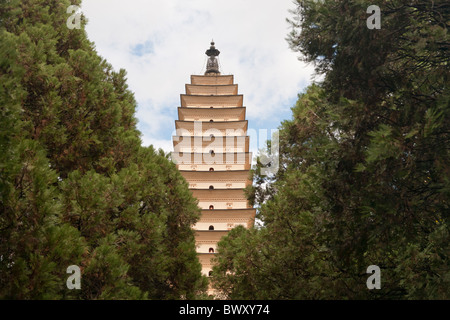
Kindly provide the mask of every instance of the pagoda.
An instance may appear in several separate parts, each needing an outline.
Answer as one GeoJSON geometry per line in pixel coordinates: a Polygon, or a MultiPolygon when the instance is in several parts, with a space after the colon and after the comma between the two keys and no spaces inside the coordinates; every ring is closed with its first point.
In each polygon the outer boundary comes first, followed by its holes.
{"type": "Polygon", "coordinates": [[[252,157],[249,151],[249,138],[247,134],[248,122],[245,118],[247,109],[243,105],[243,95],[238,94],[238,85],[234,83],[234,75],[221,75],[218,60],[220,51],[215,48],[214,41],[211,45],[206,52],[208,59],[204,75],[191,75],[189,84],[185,85],[185,94],[180,95],[181,105],[178,109],[178,118],[175,122],[176,134],[173,138],[174,151],[173,158],[182,175],[186,180],[194,197],[198,199],[198,204],[201,209],[201,216],[199,220],[194,226],[198,257],[202,267],[202,273],[208,277],[212,276],[212,268],[211,259],[217,251],[217,242],[233,228],[240,225],[248,228],[253,227],[256,211],[248,202],[244,193],[244,188],[253,182],[249,178],[252,157]]]}

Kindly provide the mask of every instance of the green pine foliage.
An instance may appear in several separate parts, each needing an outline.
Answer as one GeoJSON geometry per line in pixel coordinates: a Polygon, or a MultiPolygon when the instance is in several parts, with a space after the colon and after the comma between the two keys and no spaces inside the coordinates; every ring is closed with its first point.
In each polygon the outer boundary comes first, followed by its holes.
{"type": "Polygon", "coordinates": [[[248,189],[249,197],[260,207],[258,216],[264,222],[260,230],[236,231],[220,243],[215,272],[215,284],[228,297],[250,299],[448,299],[450,295],[450,218],[449,214],[450,184],[450,115],[448,81],[449,42],[447,33],[450,11],[446,1],[319,1],[299,0],[291,22],[293,30],[288,39],[293,50],[300,53],[303,60],[315,64],[317,73],[324,75],[323,83],[311,86],[301,95],[292,110],[293,118],[283,122],[280,128],[280,169],[274,177],[260,176],[261,163],[254,170],[256,185],[248,189]],[[381,267],[381,290],[368,290],[366,270],[371,264],[381,267]],[[381,29],[368,29],[366,24],[368,5],[378,5],[381,9],[381,29]]]}
{"type": "Polygon", "coordinates": [[[81,29],[69,29],[66,25],[68,6],[80,1],[35,0],[21,1],[13,0],[0,2],[0,193],[0,297],[10,299],[177,299],[202,297],[207,287],[206,278],[201,275],[201,266],[196,256],[194,236],[191,226],[199,219],[199,209],[185,181],[167,156],[151,147],[142,147],[135,117],[136,102],[132,93],[127,87],[125,70],[116,71],[96,53],[84,30],[84,17],[81,29]],[[68,290],[66,268],[74,264],[81,268],[81,290],[68,290]]]}

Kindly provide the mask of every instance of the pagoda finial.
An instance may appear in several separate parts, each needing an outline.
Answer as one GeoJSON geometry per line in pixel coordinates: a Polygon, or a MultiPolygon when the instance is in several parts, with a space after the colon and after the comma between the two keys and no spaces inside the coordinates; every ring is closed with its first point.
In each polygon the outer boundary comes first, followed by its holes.
{"type": "Polygon", "coordinates": [[[204,53],[209,57],[205,74],[220,74],[218,62],[217,57],[220,53],[220,51],[215,48],[215,44],[213,39],[212,39],[210,48],[204,53]]]}

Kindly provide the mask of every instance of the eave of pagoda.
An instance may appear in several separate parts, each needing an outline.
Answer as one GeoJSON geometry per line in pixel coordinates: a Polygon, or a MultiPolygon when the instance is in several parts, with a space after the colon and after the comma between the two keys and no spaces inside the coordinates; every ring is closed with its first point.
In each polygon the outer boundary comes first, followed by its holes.
{"type": "Polygon", "coordinates": [[[228,189],[245,188],[252,183],[250,176],[249,170],[232,170],[230,171],[215,171],[211,172],[207,171],[181,171],[182,175],[189,184],[189,188],[194,189],[208,189],[212,186],[217,189],[228,189]]]}
{"type": "MultiPolygon", "coordinates": [[[[216,136],[212,138],[211,137],[195,136],[173,136],[174,152],[193,153],[206,153],[211,150],[217,153],[237,152],[240,153],[249,151],[249,144],[250,136],[216,136]]],[[[214,158],[215,154],[210,157],[214,158]]]]}
{"type": "Polygon", "coordinates": [[[212,231],[208,230],[195,230],[195,239],[197,243],[205,242],[208,243],[214,243],[220,241],[221,238],[226,235],[230,231],[226,230],[216,230],[212,231]]]}
{"type": "Polygon", "coordinates": [[[243,218],[229,218],[228,220],[211,218],[212,219],[202,219],[195,224],[192,228],[193,230],[202,231],[211,231],[210,227],[216,230],[230,230],[238,226],[242,226],[246,228],[250,228],[254,226],[254,220],[249,217],[243,218]]]}
{"type": "Polygon", "coordinates": [[[256,215],[256,209],[252,208],[247,209],[230,209],[216,210],[203,210],[199,221],[193,226],[193,229],[198,230],[208,230],[209,225],[220,226],[216,229],[221,230],[220,225],[226,224],[226,226],[221,229],[231,228],[238,224],[241,225],[245,224],[249,227],[253,226],[256,215]]]}
{"type": "Polygon", "coordinates": [[[203,274],[205,274],[206,275],[208,271],[210,271],[212,266],[212,262],[211,259],[213,258],[215,254],[213,253],[197,253],[199,261],[201,264],[204,270],[202,270],[203,274]]]}
{"type": "Polygon", "coordinates": [[[186,121],[176,120],[175,125],[177,136],[199,135],[208,136],[212,135],[217,136],[244,136],[247,134],[248,124],[248,120],[238,121],[232,121],[228,122],[222,121],[186,121]]]}
{"type": "Polygon", "coordinates": [[[237,84],[225,85],[200,85],[186,84],[185,87],[187,96],[188,95],[204,95],[208,96],[215,95],[237,95],[238,93],[238,86],[237,84]]]}
{"type": "Polygon", "coordinates": [[[195,75],[191,75],[191,84],[196,85],[230,85],[234,83],[234,76],[232,75],[217,75],[213,76],[195,75]]]}
{"type": "Polygon", "coordinates": [[[212,166],[216,173],[217,172],[233,170],[251,170],[251,165],[252,153],[217,153],[213,156],[208,153],[196,153],[176,152],[172,152],[171,157],[179,170],[186,170],[202,172],[209,171],[212,166]]]}
{"type": "Polygon", "coordinates": [[[216,181],[220,182],[225,181],[235,182],[246,181],[250,181],[250,175],[249,170],[239,170],[235,171],[215,171],[211,172],[191,171],[179,171],[185,179],[190,182],[205,182],[216,181]]]}
{"type": "Polygon", "coordinates": [[[180,97],[181,103],[181,107],[188,107],[207,108],[216,107],[214,108],[237,107],[243,107],[243,95],[229,95],[213,96],[195,95],[191,95],[181,94],[180,97]]]}
{"type": "Polygon", "coordinates": [[[205,209],[201,211],[201,217],[206,217],[209,215],[218,217],[218,218],[227,216],[228,215],[231,217],[236,217],[238,218],[244,216],[250,216],[254,218],[256,212],[256,208],[250,207],[252,208],[236,209],[215,209],[211,210],[205,209]]]}
{"type": "Polygon", "coordinates": [[[247,198],[245,194],[243,189],[213,189],[212,190],[206,189],[190,189],[194,197],[201,201],[222,201],[220,202],[226,201],[230,202],[239,201],[239,202],[243,201],[247,201],[247,198]]]}
{"type": "Polygon", "coordinates": [[[180,121],[208,121],[212,119],[219,121],[240,121],[245,120],[246,112],[246,107],[217,108],[184,108],[178,107],[178,117],[180,121]]]}

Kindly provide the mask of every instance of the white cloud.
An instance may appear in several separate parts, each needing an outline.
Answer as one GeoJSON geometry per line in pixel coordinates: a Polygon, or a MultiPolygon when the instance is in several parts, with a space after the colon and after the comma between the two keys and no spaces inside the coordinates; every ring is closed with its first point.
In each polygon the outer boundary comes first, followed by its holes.
{"type": "Polygon", "coordinates": [[[180,103],[179,95],[184,93],[184,83],[189,83],[191,74],[200,74],[203,70],[206,52],[213,37],[220,52],[220,61],[223,74],[234,74],[235,82],[239,84],[239,93],[244,94],[244,102],[247,107],[247,116],[250,128],[274,128],[284,119],[290,117],[290,108],[296,100],[297,94],[309,84],[313,70],[297,60],[297,54],[290,50],[285,39],[290,29],[285,19],[290,16],[288,10],[294,6],[291,0],[214,0],[128,0],[83,0],[82,11],[89,20],[87,31],[90,40],[95,42],[97,51],[112,64],[115,69],[123,68],[127,70],[129,87],[135,94],[138,104],[137,116],[145,145],[154,144],[155,148],[162,148],[166,151],[172,151],[171,135],[177,115],[176,110],[180,103]]]}

